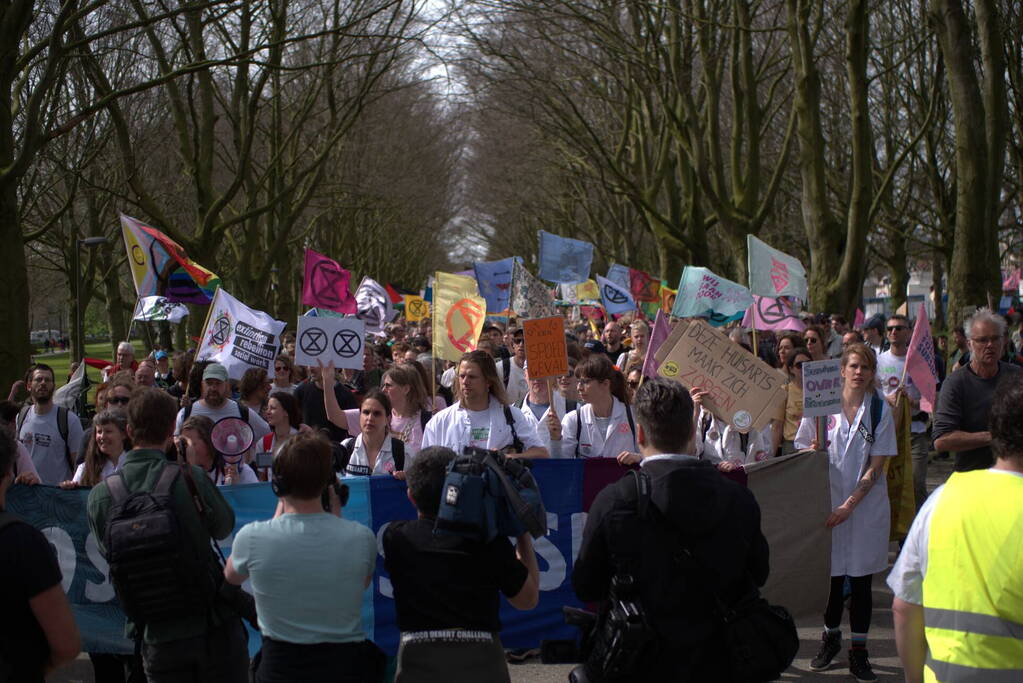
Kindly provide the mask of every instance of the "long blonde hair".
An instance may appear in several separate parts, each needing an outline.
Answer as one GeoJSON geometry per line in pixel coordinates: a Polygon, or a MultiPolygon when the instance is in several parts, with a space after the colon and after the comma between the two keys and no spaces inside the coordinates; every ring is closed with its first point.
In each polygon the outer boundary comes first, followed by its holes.
{"type": "MultiPolygon", "coordinates": [[[[465,353],[460,359],[456,367],[455,396],[460,403],[465,407],[462,400],[460,383],[457,379],[457,369],[464,362],[476,364],[480,370],[489,387],[489,394],[495,398],[503,405],[509,404],[505,388],[496,368],[496,364],[492,356],[484,351],[475,350],[465,353]]],[[[509,358],[507,362],[514,362],[509,358]]]]}

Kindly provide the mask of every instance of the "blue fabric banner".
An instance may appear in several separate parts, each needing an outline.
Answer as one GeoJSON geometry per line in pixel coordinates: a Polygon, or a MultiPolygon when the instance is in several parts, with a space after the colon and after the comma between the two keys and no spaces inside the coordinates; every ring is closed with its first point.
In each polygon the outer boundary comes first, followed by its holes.
{"type": "Polygon", "coordinates": [[[631,292],[630,277],[630,267],[619,264],[613,262],[607,271],[606,278],[621,288],[631,292]]]}
{"type": "MultiPolygon", "coordinates": [[[[133,643],[124,637],[124,618],[107,575],[108,567],[88,526],[86,513],[87,489],[65,491],[55,487],[16,485],[8,492],[7,509],[41,530],[55,548],[67,592],[83,639],[83,652],[133,653],[133,643]]],[[[583,509],[584,462],[568,460],[537,461],[533,471],[543,493],[548,516],[549,535],[534,542],[540,571],[541,602],[533,611],[521,612],[502,602],[502,643],[511,648],[538,646],[542,639],[575,637],[575,629],[564,624],[560,607],[580,604],[572,591],[570,578],[574,554],[580,543],[585,517],[583,509]]],[[[393,520],[414,518],[415,512],[406,495],[404,482],[385,476],[345,478],[351,494],[343,516],[369,526],[380,540],[387,524],[393,520]]],[[[363,621],[367,635],[391,655],[396,653],[399,640],[391,584],[380,555],[372,584],[366,591],[363,606],[363,621]]],[[[267,483],[219,488],[236,513],[236,531],[249,522],[272,517],[278,502],[267,483]]],[[[261,647],[258,633],[250,631],[250,653],[255,653],[261,647]]],[[[225,556],[229,555],[234,533],[219,544],[225,556]]]]}
{"type": "Polygon", "coordinates": [[[506,311],[510,306],[511,289],[514,258],[509,258],[491,262],[474,262],[474,270],[480,295],[486,300],[488,314],[498,314],[506,311]]]}
{"type": "Polygon", "coordinates": [[[580,283],[589,279],[593,255],[593,245],[587,242],[557,235],[539,229],[539,277],[550,282],[561,283],[580,283]]]}

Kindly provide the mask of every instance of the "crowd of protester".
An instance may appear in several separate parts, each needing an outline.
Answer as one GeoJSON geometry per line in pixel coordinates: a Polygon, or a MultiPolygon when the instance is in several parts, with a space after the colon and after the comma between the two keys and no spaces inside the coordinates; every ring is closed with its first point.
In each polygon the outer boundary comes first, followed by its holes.
{"type": "MultiPolygon", "coordinates": [[[[464,680],[436,668],[437,656],[467,668],[469,680],[508,680],[496,610],[499,593],[520,610],[537,604],[536,561],[528,535],[481,549],[431,535],[445,465],[466,446],[503,451],[512,458],[613,458],[627,467],[664,452],[692,458],[721,473],[807,448],[828,452],[832,510],[831,587],[820,648],[810,668],[826,670],[840,650],[842,610],[850,613],[849,668],[857,680],[875,680],[866,650],[873,606],[870,580],[888,566],[889,508],[884,461],[897,454],[896,401],[909,401],[915,507],[925,506],[927,462],[953,452],[956,472],[992,468],[999,443],[988,427],[988,414],[1001,384],[1021,371],[1021,324],[982,308],[948,339],[937,335],[939,396],[933,416],[920,408],[921,393],[904,371],[913,322],[902,315],[874,316],[854,330],[841,315],[807,317],[803,333],[757,333],[756,343],[739,327],[729,331],[729,339],[757,355],[787,379],[784,411],[764,429],[739,430],[707,410],[705,387],[685,387],[686,419],[671,438],[641,397],[645,385],[669,398],[673,393],[642,373],[652,331],[643,319],[567,323],[568,374],[552,379],[530,377],[523,329],[513,321],[486,325],[477,349],[453,364],[431,357],[431,323],[387,325],[385,337],[367,340],[362,370],[336,370],[333,366],[301,367],[294,363],[294,336],[286,336],[272,373],[252,367],[236,380],[219,364],[195,360],[193,350],[172,353],[159,348],[138,359],[132,342],[121,342],[100,383],[71,407],[53,403],[57,379],[51,366],[38,362],[0,405],[0,467],[6,487],[15,484],[90,488],[90,522],[101,540],[112,503],[106,482],[114,474],[132,486],[154,486],[160,468],[171,459],[195,468],[210,517],[183,506],[197,548],[232,531],[235,522],[216,487],[270,481],[281,500],[276,518],[247,525],[237,534],[224,575],[230,584],[251,583],[264,644],[256,681],[327,680],[324,673],[344,661],[351,676],[328,680],[378,680],[380,652],[367,640],[358,616],[362,591],[372,574],[377,543],[367,529],[338,518],[344,502],[335,492],[330,513],[321,508],[321,493],[338,470],[345,476],[385,475],[405,480],[420,520],[392,526],[383,538],[402,634],[397,681],[464,680]],[[814,420],[802,416],[802,366],[826,358],[841,359],[842,408],[821,435],[814,420]],[[227,457],[214,446],[213,427],[224,418],[243,419],[251,428],[254,443],[241,457],[227,457]],[[423,596],[452,575],[467,577],[453,592],[423,596]],[[483,635],[460,641],[459,630],[483,635]],[[291,584],[315,589],[294,594],[291,584]]],[[[239,619],[235,614],[212,623],[166,629],[145,623],[136,656],[91,655],[98,681],[248,680],[239,619]],[[218,652],[195,644],[221,642],[218,652]]],[[[23,585],[37,629],[25,652],[46,654],[17,680],[35,680],[70,657],[76,640],[53,569],[40,555],[38,537],[7,531],[2,545],[27,549],[25,567],[37,567],[36,580],[23,585]]],[[[597,599],[607,581],[587,576],[576,585],[584,599],[597,599]]],[[[896,590],[905,606],[919,599],[919,590],[896,590]]],[[[767,577],[758,555],[756,584],[767,577]]],[[[583,572],[595,551],[584,545],[583,572]]]]}

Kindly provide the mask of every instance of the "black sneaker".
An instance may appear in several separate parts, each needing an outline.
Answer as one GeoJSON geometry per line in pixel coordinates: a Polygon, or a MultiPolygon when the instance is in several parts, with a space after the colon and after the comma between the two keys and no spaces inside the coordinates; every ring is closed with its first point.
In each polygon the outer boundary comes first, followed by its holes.
{"type": "Polygon", "coordinates": [[[857,681],[877,681],[878,677],[873,672],[868,659],[868,651],[864,648],[854,648],[849,650],[849,666],[850,672],[857,681]]]}
{"type": "Polygon", "coordinates": [[[832,632],[824,631],[821,640],[821,645],[815,657],[811,660],[810,667],[811,671],[823,671],[829,668],[834,658],[839,652],[841,648],[841,631],[832,632]]]}

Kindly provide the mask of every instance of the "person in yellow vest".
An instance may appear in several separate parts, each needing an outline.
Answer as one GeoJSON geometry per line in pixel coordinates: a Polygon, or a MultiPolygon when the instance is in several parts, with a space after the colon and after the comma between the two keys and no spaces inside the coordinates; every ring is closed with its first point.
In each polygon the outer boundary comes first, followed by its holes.
{"type": "Polygon", "coordinates": [[[895,595],[893,606],[896,640],[907,682],[1023,681],[1023,382],[1005,382],[995,391],[989,415],[989,426],[996,462],[990,469],[955,473],[927,499],[914,521],[902,551],[887,581],[895,595]]]}

